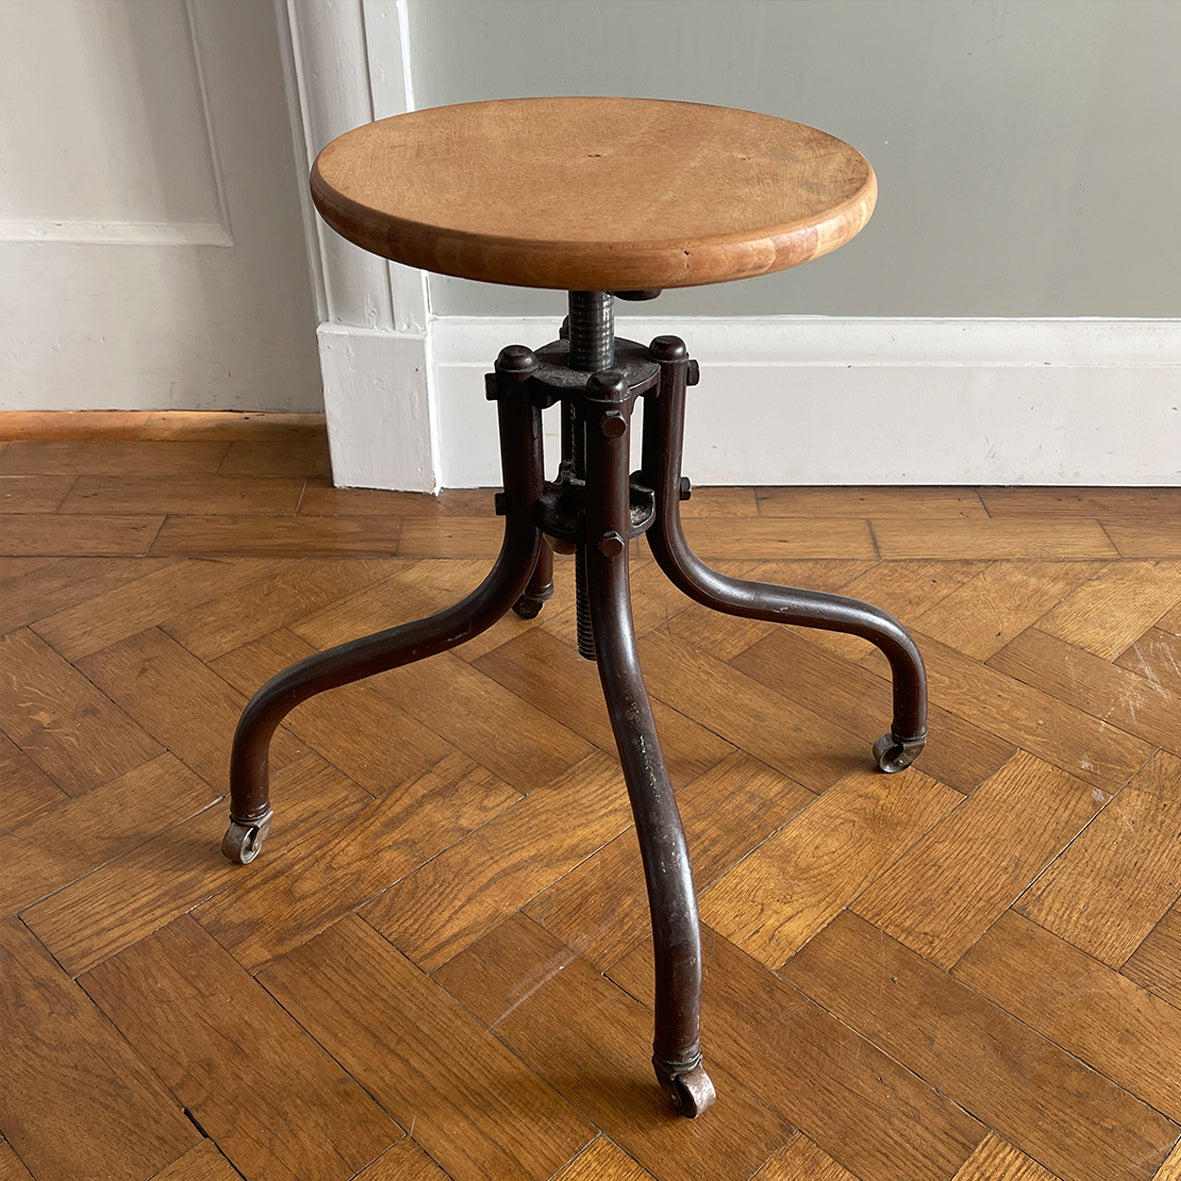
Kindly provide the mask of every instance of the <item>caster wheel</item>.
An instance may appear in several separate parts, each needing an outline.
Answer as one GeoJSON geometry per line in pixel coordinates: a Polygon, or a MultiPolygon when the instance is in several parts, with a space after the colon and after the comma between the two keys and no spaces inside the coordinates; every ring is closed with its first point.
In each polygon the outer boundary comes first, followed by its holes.
{"type": "Polygon", "coordinates": [[[221,848],[224,855],[232,862],[243,865],[251,863],[258,855],[267,835],[273,814],[269,810],[259,821],[244,825],[232,819],[223,839],[221,848]]]}
{"type": "Polygon", "coordinates": [[[513,606],[513,612],[523,619],[533,619],[539,614],[544,604],[550,596],[535,596],[524,593],[513,606]]]}
{"type": "Polygon", "coordinates": [[[654,1065],[659,1083],[668,1096],[677,1112],[687,1118],[696,1118],[715,1103],[716,1093],[713,1085],[700,1062],[688,1070],[672,1073],[658,1060],[654,1058],[654,1065]]]}
{"type": "Polygon", "coordinates": [[[536,619],[545,603],[554,595],[554,586],[551,582],[550,585],[539,594],[530,594],[527,590],[513,605],[514,611],[524,619],[536,619]]]}
{"type": "Polygon", "coordinates": [[[914,739],[899,739],[892,733],[886,733],[877,740],[873,747],[873,755],[880,770],[886,773],[894,773],[902,770],[911,765],[925,747],[926,734],[914,739]]]}

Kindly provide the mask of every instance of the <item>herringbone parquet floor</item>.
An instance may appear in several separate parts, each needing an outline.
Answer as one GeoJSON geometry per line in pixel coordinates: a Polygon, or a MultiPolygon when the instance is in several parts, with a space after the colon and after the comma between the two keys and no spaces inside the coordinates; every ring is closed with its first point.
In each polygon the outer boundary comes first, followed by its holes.
{"type": "Polygon", "coordinates": [[[246,695],[299,655],[445,606],[480,579],[500,537],[488,492],[427,497],[332,490],[320,420],[263,416],[117,415],[7,416],[3,455],[4,811],[0,843],[4,1053],[0,1059],[0,1177],[46,1181],[507,1178],[817,1181],[1178,1181],[1181,1159],[1181,490],[714,489],[687,502],[689,540],[725,570],[860,596],[893,611],[919,635],[930,669],[933,737],[918,766],[896,777],[872,771],[868,748],[888,720],[888,684],[879,658],[858,641],[714,616],[676,597],[637,545],[634,578],[640,649],[694,854],[706,943],[705,1047],[719,1105],[694,1124],[671,1115],[649,1074],[650,958],[639,858],[594,669],[574,653],[569,561],[558,560],[559,593],[532,624],[510,618],[461,650],[313,700],[292,715],[273,746],[277,819],[260,861],[234,868],[219,856],[229,738],[246,695]]]}

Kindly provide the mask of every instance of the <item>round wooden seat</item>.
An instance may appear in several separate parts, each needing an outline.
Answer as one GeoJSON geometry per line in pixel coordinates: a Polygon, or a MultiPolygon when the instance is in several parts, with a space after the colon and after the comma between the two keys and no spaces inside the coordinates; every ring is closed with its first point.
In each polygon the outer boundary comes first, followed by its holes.
{"type": "Polygon", "coordinates": [[[435,272],[501,284],[571,290],[618,291],[683,287],[738,279],[793,267],[837,248],[856,234],[872,213],[876,195],[874,170],[860,153],[831,135],[797,123],[756,113],[691,103],[617,98],[537,98],[473,103],[418,111],[369,124],[338,137],[322,150],[312,173],[312,194],[319,212],[339,234],[372,253],[435,272]]]}

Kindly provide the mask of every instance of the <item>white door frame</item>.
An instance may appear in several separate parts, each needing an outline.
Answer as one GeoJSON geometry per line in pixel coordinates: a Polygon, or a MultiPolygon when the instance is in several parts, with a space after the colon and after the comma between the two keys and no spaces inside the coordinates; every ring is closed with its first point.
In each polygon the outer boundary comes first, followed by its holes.
{"type": "MultiPolygon", "coordinates": [[[[434,492],[440,487],[430,379],[428,299],[425,273],[365,253],[334,234],[315,213],[304,184],[304,217],[319,316],[318,340],[334,478],[338,485],[434,492]]],[[[288,96],[297,156],[309,169],[318,151],[335,136],[369,121],[412,110],[405,0],[275,0],[281,40],[286,43],[288,96]]]]}

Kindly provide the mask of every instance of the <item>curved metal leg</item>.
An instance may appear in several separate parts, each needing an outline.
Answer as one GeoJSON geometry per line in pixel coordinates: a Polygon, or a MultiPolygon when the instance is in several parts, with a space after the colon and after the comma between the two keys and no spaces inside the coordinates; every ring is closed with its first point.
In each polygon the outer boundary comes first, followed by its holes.
{"type": "Polygon", "coordinates": [[[855,599],[731,578],[709,567],[690,548],[682,530],[679,509],[685,392],[691,362],[681,339],[663,335],[652,342],[649,353],[661,368],[659,396],[646,407],[643,452],[644,481],[656,491],[657,513],[647,537],[658,564],[674,584],[696,602],[728,614],[849,633],[866,638],[879,647],[889,661],[893,679],[893,718],[890,732],[878,739],[873,752],[882,771],[898,771],[909,765],[921,751],[926,737],[927,694],[926,675],[919,649],[901,624],[886,612],[855,599]]]}
{"type": "Polygon", "coordinates": [[[628,579],[629,494],[628,431],[611,436],[602,429],[605,411],[612,411],[612,428],[631,415],[623,378],[607,373],[594,376],[588,384],[585,429],[588,488],[594,489],[587,502],[585,557],[588,597],[596,657],[639,837],[649,899],[655,947],[655,1030],[653,1063],[660,1083],[681,1113],[692,1118],[714,1103],[714,1089],[702,1066],[699,1033],[702,976],[698,914],[687,845],[656,731],[636,652],[628,579]]]}
{"type": "Polygon", "coordinates": [[[277,674],[256,693],[243,712],[234,737],[230,763],[231,819],[222,847],[229,859],[244,864],[257,857],[271,820],[268,755],[272,734],[285,716],[300,703],[321,692],[413,662],[460,644],[487,629],[509,610],[521,594],[537,566],[541,540],[533,508],[544,484],[540,411],[529,404],[522,385],[537,364],[528,349],[504,349],[497,363],[498,409],[506,500],[505,529],[501,552],[484,582],[458,604],[423,620],[407,623],[313,655],[277,674]]]}
{"type": "Polygon", "coordinates": [[[553,576],[553,552],[548,544],[542,544],[533,572],[525,589],[513,606],[514,612],[523,619],[532,619],[538,615],[546,601],[552,596],[554,591],[553,576]]]}

